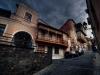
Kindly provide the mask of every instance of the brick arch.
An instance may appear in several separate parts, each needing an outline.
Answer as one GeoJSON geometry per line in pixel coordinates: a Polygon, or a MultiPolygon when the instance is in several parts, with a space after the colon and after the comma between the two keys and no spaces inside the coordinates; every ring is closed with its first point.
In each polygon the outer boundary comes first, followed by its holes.
{"type": "Polygon", "coordinates": [[[13,41],[15,46],[18,47],[31,48],[32,48],[32,39],[31,35],[27,32],[23,31],[18,31],[20,32],[15,33],[13,37],[13,41]]]}

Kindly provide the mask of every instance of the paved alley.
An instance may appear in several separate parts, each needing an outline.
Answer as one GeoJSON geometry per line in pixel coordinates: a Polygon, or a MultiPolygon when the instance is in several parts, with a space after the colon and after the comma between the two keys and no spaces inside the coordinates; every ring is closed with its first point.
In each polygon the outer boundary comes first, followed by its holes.
{"type": "Polygon", "coordinates": [[[32,75],[100,75],[100,71],[99,73],[100,69],[100,66],[96,66],[95,63],[95,58],[96,54],[91,52],[86,52],[85,54],[79,57],[72,58],[70,59],[65,59],[55,60],[54,59],[53,64],[39,72],[35,74],[32,75]]]}

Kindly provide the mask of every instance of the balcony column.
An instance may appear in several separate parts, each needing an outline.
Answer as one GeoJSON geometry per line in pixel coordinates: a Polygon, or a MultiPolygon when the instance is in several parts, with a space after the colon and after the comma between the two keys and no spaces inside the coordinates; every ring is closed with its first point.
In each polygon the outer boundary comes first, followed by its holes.
{"type": "Polygon", "coordinates": [[[50,32],[49,27],[47,31],[47,36],[48,40],[50,40],[49,35],[49,30],[50,32]]]}
{"type": "Polygon", "coordinates": [[[64,58],[64,49],[59,48],[59,56],[60,60],[62,58],[64,58]]]}
{"type": "Polygon", "coordinates": [[[55,55],[55,49],[56,48],[52,47],[52,59],[54,59],[55,55]]]}
{"type": "Polygon", "coordinates": [[[55,36],[56,38],[56,42],[58,43],[57,31],[55,36]]]}
{"type": "Polygon", "coordinates": [[[50,31],[48,28],[48,39],[50,42],[50,33],[49,35],[50,31]]]}
{"type": "Polygon", "coordinates": [[[48,51],[48,46],[45,46],[45,53],[49,52],[48,51]]]}

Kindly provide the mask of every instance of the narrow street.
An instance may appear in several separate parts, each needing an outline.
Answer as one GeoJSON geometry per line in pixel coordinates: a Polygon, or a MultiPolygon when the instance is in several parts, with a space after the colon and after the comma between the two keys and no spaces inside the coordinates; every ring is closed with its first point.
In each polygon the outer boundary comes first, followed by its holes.
{"type": "Polygon", "coordinates": [[[100,67],[99,65],[97,69],[97,66],[95,64],[95,53],[90,52],[86,52],[85,54],[79,57],[75,57],[75,58],[68,59],[54,60],[52,65],[51,65],[43,70],[35,74],[32,75],[100,75],[100,71],[99,73],[100,69],[100,67]]]}
{"type": "Polygon", "coordinates": [[[0,75],[100,75],[100,0],[0,0],[0,75]]]}

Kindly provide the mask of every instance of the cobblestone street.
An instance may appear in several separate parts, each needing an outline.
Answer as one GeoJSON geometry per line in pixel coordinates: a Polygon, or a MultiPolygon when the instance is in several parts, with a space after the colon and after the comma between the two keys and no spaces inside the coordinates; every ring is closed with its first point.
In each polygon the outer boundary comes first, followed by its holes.
{"type": "Polygon", "coordinates": [[[76,58],[67,59],[55,60],[54,59],[53,64],[39,72],[35,74],[32,75],[100,75],[100,71],[99,73],[100,70],[100,66],[96,66],[96,61],[95,60],[96,56],[95,58],[96,54],[91,52],[86,52],[85,54],[79,57],[74,57],[76,58]]]}

